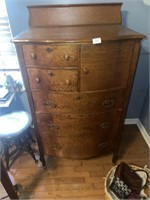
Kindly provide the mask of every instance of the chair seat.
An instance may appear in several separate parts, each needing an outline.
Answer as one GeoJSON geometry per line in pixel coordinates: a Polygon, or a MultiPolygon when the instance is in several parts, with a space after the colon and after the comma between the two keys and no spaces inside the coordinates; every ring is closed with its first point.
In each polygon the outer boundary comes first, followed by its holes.
{"type": "Polygon", "coordinates": [[[9,138],[20,135],[22,133],[26,130],[31,126],[32,120],[31,116],[27,112],[23,111],[17,111],[15,112],[11,112],[13,113],[6,114],[0,117],[0,138],[9,138]]]}

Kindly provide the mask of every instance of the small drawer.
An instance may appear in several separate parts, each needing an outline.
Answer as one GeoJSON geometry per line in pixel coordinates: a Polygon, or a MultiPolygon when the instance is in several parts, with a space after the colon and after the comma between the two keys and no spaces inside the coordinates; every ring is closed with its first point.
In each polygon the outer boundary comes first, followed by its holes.
{"type": "Polygon", "coordinates": [[[33,68],[29,68],[27,69],[31,90],[40,90],[49,91],[47,90],[56,91],[62,91],[60,92],[67,91],[78,91],[79,84],[78,83],[78,71],[76,70],[52,70],[44,69],[40,68],[40,69],[33,68]]]}
{"type": "Polygon", "coordinates": [[[127,90],[114,90],[116,91],[104,92],[93,92],[85,93],[71,92],[67,93],[67,92],[62,93],[56,92],[40,92],[38,91],[34,92],[33,90],[32,94],[34,102],[35,107],[35,111],[39,113],[68,114],[72,113],[77,114],[83,114],[98,113],[105,112],[117,109],[122,111],[123,105],[124,95],[126,91],[127,90]]]}
{"type": "Polygon", "coordinates": [[[22,47],[24,55],[25,62],[27,66],[28,67],[32,66],[36,67],[45,65],[48,67],[76,67],[78,66],[79,54],[79,49],[78,45],[58,45],[60,46],[52,45],[23,45],[22,47]]]}

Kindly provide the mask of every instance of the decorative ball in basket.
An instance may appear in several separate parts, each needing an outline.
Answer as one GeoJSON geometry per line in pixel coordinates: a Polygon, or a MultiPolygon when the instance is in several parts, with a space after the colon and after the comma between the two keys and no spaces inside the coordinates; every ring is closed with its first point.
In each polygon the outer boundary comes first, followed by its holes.
{"type": "Polygon", "coordinates": [[[133,165],[129,165],[124,162],[121,162],[120,164],[112,168],[107,175],[105,181],[105,199],[108,200],[114,200],[135,199],[142,199],[142,198],[146,199],[148,198],[147,194],[144,193],[145,189],[148,185],[148,174],[146,170],[140,167],[133,165]]]}

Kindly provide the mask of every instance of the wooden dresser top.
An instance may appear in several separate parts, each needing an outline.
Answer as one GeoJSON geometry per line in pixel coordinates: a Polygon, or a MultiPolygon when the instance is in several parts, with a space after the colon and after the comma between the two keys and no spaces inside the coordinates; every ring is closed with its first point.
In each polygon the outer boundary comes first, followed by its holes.
{"type": "Polygon", "coordinates": [[[100,38],[104,41],[122,40],[131,39],[143,39],[144,35],[131,30],[121,25],[121,3],[108,3],[106,4],[87,4],[65,5],[58,5],[36,6],[28,6],[29,14],[29,24],[30,28],[17,36],[13,40],[13,42],[55,42],[86,43],[92,43],[93,38],[100,38]]]}

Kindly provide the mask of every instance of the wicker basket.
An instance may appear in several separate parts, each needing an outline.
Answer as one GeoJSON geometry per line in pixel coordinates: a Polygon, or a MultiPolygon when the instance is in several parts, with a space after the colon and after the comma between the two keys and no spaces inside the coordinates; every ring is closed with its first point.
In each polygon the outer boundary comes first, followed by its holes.
{"type": "MultiPolygon", "coordinates": [[[[117,165],[112,168],[111,169],[108,173],[105,179],[104,188],[105,186],[105,199],[108,200],[119,200],[115,195],[114,193],[109,190],[109,185],[111,184],[114,177],[114,175],[117,165]]],[[[143,181],[143,184],[144,186],[147,180],[147,176],[145,172],[140,171],[138,172],[137,172],[140,177],[141,177],[143,181]]],[[[134,165],[130,165],[131,168],[135,170],[143,170],[147,172],[148,173],[149,173],[149,169],[139,167],[134,165]]],[[[142,196],[147,198],[146,193],[145,195],[144,190],[142,190],[140,194],[142,196]]]]}

